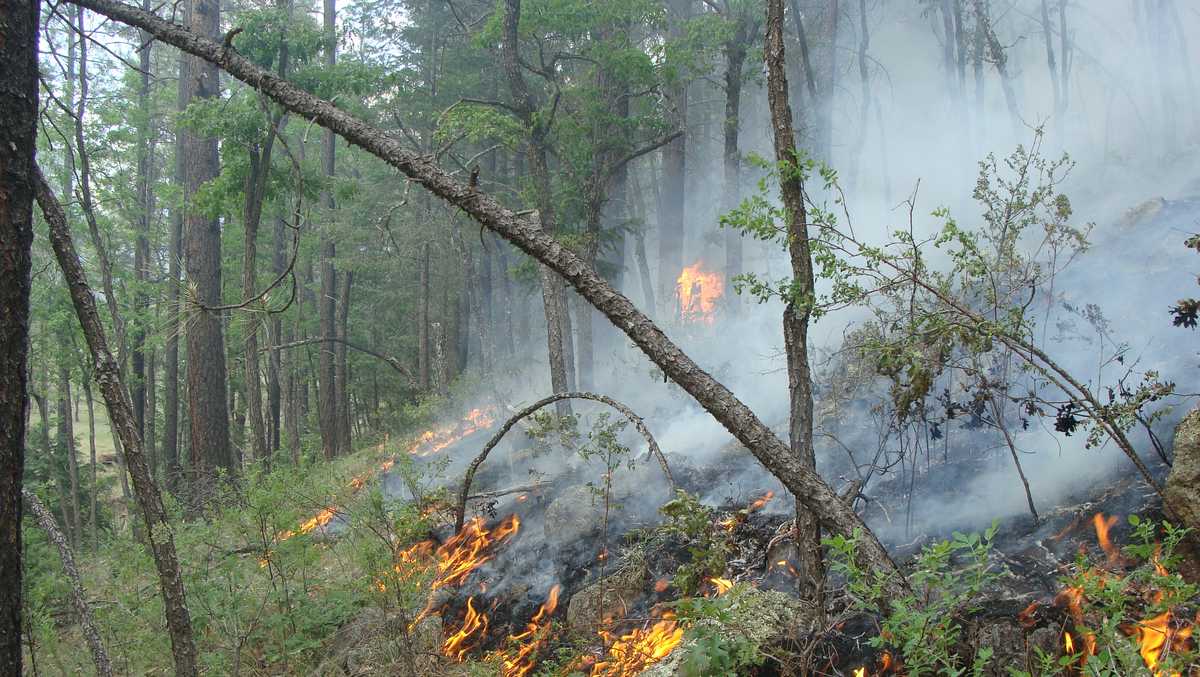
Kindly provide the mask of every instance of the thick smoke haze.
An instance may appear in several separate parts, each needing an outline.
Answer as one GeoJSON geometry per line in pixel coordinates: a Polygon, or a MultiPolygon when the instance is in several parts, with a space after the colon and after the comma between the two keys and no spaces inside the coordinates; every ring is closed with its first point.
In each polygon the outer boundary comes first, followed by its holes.
{"type": "MultiPolygon", "coordinates": [[[[918,235],[934,233],[943,223],[929,213],[946,206],[964,228],[978,227],[982,212],[972,198],[980,160],[990,153],[1002,158],[1035,140],[1035,128],[1043,129],[1042,155],[1068,153],[1076,164],[1060,188],[1073,200],[1075,226],[1094,222],[1091,250],[1074,262],[1036,307],[1049,354],[1095,388],[1116,383],[1121,365],[1101,367],[1100,357],[1127,343],[1127,361],[1139,371],[1156,370],[1185,393],[1200,391],[1195,333],[1171,326],[1169,305],[1194,290],[1196,262],[1182,241],[1200,226],[1200,173],[1195,162],[1199,135],[1192,67],[1200,55],[1180,38],[1200,30],[1200,10],[1185,4],[1164,18],[1146,10],[1144,3],[1106,2],[1073,3],[1067,7],[1068,83],[1056,108],[1038,2],[993,2],[994,28],[1003,44],[1018,115],[1011,115],[995,65],[988,63],[978,81],[970,62],[962,79],[945,68],[942,22],[932,3],[868,3],[870,98],[863,128],[857,3],[842,3],[831,163],[840,176],[856,232],[880,244],[896,229],[908,227],[907,199],[915,196],[914,227],[918,235]],[[1110,325],[1101,337],[1076,311],[1095,303],[1110,325]]],[[[593,389],[622,401],[643,416],[666,453],[692,466],[705,467],[732,453],[741,459],[703,499],[714,504],[780,486],[724,430],[602,318],[594,314],[598,361],[593,389]]],[[[786,436],[788,404],[780,305],[726,294],[713,325],[683,323],[672,307],[644,308],[698,363],[727,386],[782,436],[786,436]]],[[[946,459],[988,457],[951,488],[921,460],[911,499],[889,507],[891,519],[871,523],[892,542],[923,532],[975,527],[1027,513],[1026,497],[1002,440],[993,430],[971,431],[954,422],[946,432],[946,459]]],[[[723,270],[723,233],[717,225],[722,182],[721,147],[722,91],[702,79],[690,92],[685,265],[701,261],[707,270],[723,270]]],[[[1050,510],[1064,497],[1134,468],[1114,446],[1086,449],[1083,431],[1069,437],[1055,431],[1053,417],[1037,419],[1014,434],[1038,509],[1050,510]]],[[[819,369],[842,348],[845,334],[867,318],[864,310],[851,308],[822,318],[811,328],[811,357],[819,369]]],[[[772,154],[761,76],[743,92],[741,143],[744,153],[772,154]]],[[[544,325],[536,326],[529,358],[542,366],[503,386],[512,406],[539,398],[550,390],[545,368],[544,325]]],[[[635,490],[662,479],[649,461],[622,481],[632,483],[621,508],[651,516],[666,492],[635,490]]],[[[785,251],[746,238],[746,271],[778,280],[789,272],[785,251]]],[[[845,450],[819,436],[818,465],[836,489],[853,479],[845,450]]],[[[877,439],[879,423],[865,406],[837,414],[836,428],[856,442],[877,439]]],[[[630,236],[622,289],[640,307],[645,305],[630,236]]],[[[653,279],[680,273],[657,269],[654,204],[649,206],[646,246],[653,279]]],[[[1179,398],[1154,430],[1166,442],[1188,403],[1179,398]]],[[[798,129],[810,130],[809,102],[792,83],[798,129]]],[[[1051,19],[1056,64],[1062,69],[1062,43],[1056,11],[1051,19]]],[[[1154,455],[1147,435],[1134,431],[1133,438],[1147,463],[1154,455]]],[[[742,196],[753,193],[760,175],[743,169],[742,196]]],[[[874,446],[854,449],[856,462],[866,465],[875,451],[874,446]]],[[[894,467],[867,487],[900,477],[894,467]]],[[[551,474],[562,469],[543,460],[536,469],[551,474]]],[[[874,392],[877,402],[888,396],[882,379],[874,392]]],[[[635,434],[626,439],[636,451],[645,447],[635,434]]],[[[776,500],[768,508],[786,511],[789,500],[776,500]]],[[[810,185],[815,201],[830,200],[810,185]]],[[[594,413],[599,407],[581,404],[577,410],[594,413]]],[[[819,381],[816,408],[822,409],[819,381]]]]}

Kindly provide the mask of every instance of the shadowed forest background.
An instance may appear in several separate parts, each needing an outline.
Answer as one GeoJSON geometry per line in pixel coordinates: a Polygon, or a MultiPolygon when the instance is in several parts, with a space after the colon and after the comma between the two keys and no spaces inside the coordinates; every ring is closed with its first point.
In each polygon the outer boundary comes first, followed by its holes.
{"type": "Polygon", "coordinates": [[[463,675],[1200,675],[1194,627],[1200,620],[1200,379],[1196,343],[1200,224],[1199,6],[1168,0],[233,0],[16,2],[0,12],[0,423],[3,558],[0,674],[463,675]]]}

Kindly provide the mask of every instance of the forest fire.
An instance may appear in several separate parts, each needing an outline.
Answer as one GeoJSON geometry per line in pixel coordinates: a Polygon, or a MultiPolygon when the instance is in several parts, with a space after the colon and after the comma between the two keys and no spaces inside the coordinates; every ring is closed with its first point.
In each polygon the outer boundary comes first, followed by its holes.
{"type": "Polygon", "coordinates": [[[677,291],[680,319],[686,323],[697,323],[711,325],[715,322],[715,314],[718,302],[724,293],[724,278],[721,273],[705,270],[703,260],[683,269],[677,280],[677,291]]]}
{"type": "MultiPolygon", "coordinates": [[[[447,448],[475,432],[491,427],[494,423],[494,407],[471,409],[463,419],[454,425],[425,431],[409,446],[408,453],[418,457],[425,457],[447,448]]],[[[281,531],[276,537],[277,541],[284,541],[298,534],[303,535],[325,526],[338,514],[338,506],[331,505],[324,508],[293,530],[281,531]]],[[[356,493],[377,475],[388,472],[395,465],[395,458],[387,458],[376,468],[353,477],[348,484],[351,495],[356,493]]],[[[385,435],[384,441],[376,448],[380,450],[386,446],[388,439],[385,435]]]]}
{"type": "Polygon", "coordinates": [[[476,611],[474,604],[476,599],[472,596],[468,599],[463,624],[459,630],[446,638],[442,646],[442,654],[461,662],[469,651],[485,637],[488,625],[488,619],[486,615],[476,611]]]}
{"type": "Polygon", "coordinates": [[[656,622],[645,628],[636,628],[616,638],[606,631],[600,631],[601,636],[609,647],[605,659],[592,665],[591,677],[633,677],[669,655],[682,641],[684,630],[675,619],[674,612],[664,611],[656,622]]]}
{"type": "Polygon", "coordinates": [[[504,519],[492,530],[485,528],[482,517],[473,518],[458,534],[436,549],[437,563],[435,576],[429,587],[433,590],[449,585],[457,586],[462,584],[468,575],[494,558],[494,547],[505,541],[518,532],[520,527],[520,519],[514,514],[504,519]]]}
{"type": "Polygon", "coordinates": [[[494,408],[474,408],[458,423],[426,431],[414,441],[408,450],[409,454],[420,457],[425,457],[438,452],[456,443],[465,437],[483,429],[491,427],[494,423],[494,408]]]}
{"type": "Polygon", "coordinates": [[[510,651],[504,651],[497,654],[503,668],[502,677],[525,677],[535,668],[537,655],[550,639],[550,618],[556,610],[561,586],[555,585],[550,591],[547,601],[539,609],[526,626],[525,631],[509,636],[508,640],[510,644],[515,644],[516,648],[510,651]]]}
{"type": "MultiPolygon", "coordinates": [[[[1172,610],[1168,609],[1136,623],[1120,626],[1121,632],[1135,641],[1143,662],[1155,677],[1182,677],[1179,671],[1164,672],[1157,669],[1166,654],[1184,650],[1193,634],[1195,623],[1174,624],[1172,610]]],[[[1076,634],[1064,630],[1062,638],[1064,653],[1080,668],[1086,665],[1089,657],[1097,654],[1097,638],[1095,632],[1086,627],[1084,605],[1087,601],[1085,590],[1078,586],[1070,586],[1059,592],[1055,599],[1055,605],[1065,607],[1074,623],[1076,634]]],[[[1097,540],[1106,557],[1107,565],[1114,570],[1124,567],[1129,562],[1110,538],[1110,532],[1117,522],[1117,517],[1096,513],[1092,520],[1097,540]]],[[[1104,588],[1110,585],[1137,585],[1132,580],[1124,580],[1114,572],[1094,567],[1082,573],[1085,578],[1096,580],[1099,587],[1104,588]]],[[[1170,575],[1159,560],[1157,550],[1151,561],[1158,575],[1165,576],[1170,575]]],[[[1162,590],[1152,590],[1148,596],[1152,605],[1159,605],[1163,599],[1162,590]]]]}

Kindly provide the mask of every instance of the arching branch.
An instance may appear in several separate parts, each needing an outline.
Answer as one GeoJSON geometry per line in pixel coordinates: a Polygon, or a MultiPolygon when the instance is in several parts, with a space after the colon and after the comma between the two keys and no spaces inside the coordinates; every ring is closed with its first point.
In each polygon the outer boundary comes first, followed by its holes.
{"type": "Polygon", "coordinates": [[[478,469],[494,448],[514,425],[547,405],[566,399],[581,399],[599,402],[607,405],[618,411],[628,419],[647,442],[650,453],[656,457],[668,481],[673,487],[675,483],[664,455],[641,417],[626,406],[615,400],[604,395],[588,392],[565,392],[551,395],[524,408],[508,419],[486,444],[478,456],[472,461],[465,474],[456,509],[456,517],[455,532],[461,531],[464,522],[465,510],[471,485],[478,469]]]}

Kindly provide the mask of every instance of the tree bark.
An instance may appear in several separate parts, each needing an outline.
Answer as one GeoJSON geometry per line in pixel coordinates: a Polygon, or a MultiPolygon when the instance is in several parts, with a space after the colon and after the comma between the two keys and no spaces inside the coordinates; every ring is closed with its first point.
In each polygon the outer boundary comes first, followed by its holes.
{"type": "MultiPolygon", "coordinates": [[[[281,382],[283,369],[282,356],[278,347],[284,340],[282,314],[277,313],[271,316],[271,327],[268,339],[270,351],[268,359],[267,378],[267,402],[268,452],[273,454],[280,449],[281,441],[282,405],[282,387],[281,382]]],[[[282,275],[287,267],[287,256],[286,220],[276,217],[273,232],[272,272],[277,276],[282,275]]]]}
{"type": "MultiPolygon", "coordinates": [[[[741,161],[739,142],[740,114],[743,73],[752,29],[748,9],[738,13],[732,38],[724,46],[726,62],[725,81],[725,115],[723,123],[723,168],[722,211],[728,213],[737,207],[740,201],[741,161]]],[[[734,278],[743,273],[743,236],[736,228],[726,228],[725,233],[726,284],[729,288],[725,296],[731,304],[737,304],[737,294],[731,294],[734,278]]]]}
{"type": "Polygon", "coordinates": [[[0,126],[0,674],[18,675],[22,674],[22,507],[21,496],[26,434],[30,313],[33,179],[38,113],[38,71],[39,3],[31,0],[6,1],[0,38],[0,117],[4,122],[0,126]]]}
{"type": "Polygon", "coordinates": [[[60,364],[59,369],[58,406],[58,439],[60,450],[67,462],[70,507],[69,522],[63,523],[73,547],[78,547],[82,540],[82,524],[80,512],[78,458],[75,442],[72,412],[72,402],[70,384],[70,368],[60,364]]]}
{"type": "MultiPolygon", "coordinates": [[[[790,410],[790,450],[793,461],[815,476],[816,468],[813,440],[813,408],[812,379],[807,350],[808,326],[814,301],[814,281],[802,182],[797,171],[784,170],[780,178],[781,195],[787,218],[788,248],[793,278],[793,297],[787,299],[783,322],[788,371],[790,410]]],[[[789,103],[783,31],[784,11],[783,0],[767,0],[765,58],[767,69],[767,91],[772,123],[776,160],[781,166],[794,167],[797,161],[792,114],[789,103]]],[[[797,496],[795,534],[799,562],[797,568],[801,572],[798,581],[802,598],[814,601],[818,610],[823,610],[824,569],[820,543],[820,527],[816,515],[803,504],[802,497],[797,496]]]]}
{"type": "MultiPolygon", "coordinates": [[[[686,132],[663,148],[663,169],[658,220],[658,282],[659,286],[658,303],[661,308],[678,308],[676,281],[684,265],[684,241],[686,233],[686,177],[687,163],[688,85],[682,74],[676,74],[678,79],[667,86],[665,93],[670,109],[668,119],[671,127],[686,132]]],[[[667,0],[668,40],[683,40],[686,33],[686,23],[690,17],[691,0],[667,0]]]]}
{"type": "MultiPolygon", "coordinates": [[[[190,431],[189,448],[190,471],[193,477],[191,511],[198,511],[208,501],[218,470],[236,474],[238,468],[230,440],[230,419],[227,401],[227,373],[222,313],[203,309],[221,304],[221,227],[219,219],[202,213],[194,199],[201,186],[219,175],[218,143],[215,136],[199,137],[185,128],[181,133],[184,156],[184,187],[185,221],[184,240],[186,276],[190,294],[194,289],[195,299],[189,305],[189,317],[186,324],[188,418],[190,431]]],[[[216,98],[219,94],[219,73],[214,64],[191,57],[188,72],[187,103],[216,98]]],[[[191,30],[210,39],[216,39],[220,30],[220,0],[191,0],[191,30]]]]}
{"type": "MultiPolygon", "coordinates": [[[[330,230],[335,207],[331,185],[326,187],[321,193],[321,201],[329,220],[322,234],[320,249],[320,273],[319,320],[321,333],[325,336],[335,336],[337,332],[336,322],[337,272],[334,262],[336,246],[330,230]]],[[[319,362],[319,389],[318,417],[324,458],[331,459],[337,455],[339,438],[337,413],[338,387],[336,383],[336,355],[333,344],[321,344],[319,362]]],[[[331,69],[336,65],[336,0],[323,0],[324,64],[331,69]]],[[[332,182],[336,168],[336,146],[333,132],[325,129],[322,142],[322,171],[327,181],[332,182]]]]}
{"type": "Polygon", "coordinates": [[[1056,114],[1061,113],[1062,109],[1062,98],[1059,79],[1059,72],[1057,68],[1053,42],[1053,37],[1050,20],[1048,4],[1048,0],[1041,0],[1041,17],[1047,63],[1053,91],[1054,109],[1056,114]]]}
{"type": "MultiPolygon", "coordinates": [[[[151,186],[152,160],[150,138],[151,112],[150,96],[153,40],[146,31],[139,31],[139,86],[137,96],[136,184],[138,200],[137,220],[135,226],[134,271],[136,283],[133,303],[134,309],[131,340],[131,363],[132,367],[131,394],[135,417],[141,437],[146,440],[146,372],[145,353],[146,336],[145,325],[148,321],[149,307],[148,285],[150,258],[149,236],[152,217],[154,194],[151,186]]],[[[142,0],[142,11],[151,11],[151,0],[142,0]]]]}
{"type": "Polygon", "coordinates": [[[168,629],[171,639],[176,675],[187,677],[198,675],[197,656],[185,592],[176,555],[172,533],[157,485],[153,481],[138,433],[128,392],[122,381],[117,363],[108,347],[103,326],[95,305],[95,300],[71,238],[65,215],[57,199],[34,166],[38,202],[49,226],[52,247],[69,289],[74,307],[89,347],[95,368],[94,377],[106,402],[111,426],[120,441],[133,482],[135,495],[141,510],[158,575],[168,629]]]}
{"type": "Polygon", "coordinates": [[[431,287],[430,282],[430,247],[428,242],[423,242],[420,246],[419,263],[418,308],[418,383],[421,391],[429,391],[431,381],[430,356],[430,320],[429,311],[431,287]]]}
{"type": "Polygon", "coordinates": [[[99,538],[97,517],[98,511],[97,462],[95,424],[95,411],[94,400],[91,388],[89,376],[85,376],[82,380],[86,406],[89,418],[89,426],[90,492],[89,528],[93,555],[98,552],[98,542],[99,538]]]}
{"type": "Polygon", "coordinates": [[[242,56],[184,28],[113,0],[72,0],[121,22],[146,28],[163,41],[218,64],[239,79],[293,111],[328,128],[392,166],[434,194],[469,214],[476,220],[564,278],[636,344],[670,378],[693,397],[819,518],[825,528],[848,536],[861,529],[858,553],[862,564],[890,575],[883,591],[892,596],[908,591],[909,587],[881,544],[848,503],[816,474],[792,462],[791,450],[742,402],[677,347],[655,324],[573,253],[535,223],[518,216],[487,194],[459,181],[437,165],[435,159],[409,151],[401,141],[260,68],[242,56]]]}
{"type": "Polygon", "coordinates": [[[344,271],[339,289],[339,297],[337,311],[337,335],[340,341],[334,343],[335,349],[335,384],[336,392],[335,415],[337,423],[337,450],[339,455],[349,455],[352,449],[351,407],[349,393],[349,375],[347,341],[349,336],[348,323],[350,299],[353,277],[353,271],[344,271]]]}
{"type": "Polygon", "coordinates": [[[52,515],[41,502],[35,494],[27,489],[22,489],[22,494],[39,525],[46,533],[48,538],[58,549],[64,570],[70,583],[72,603],[75,607],[83,634],[91,652],[98,676],[105,677],[113,675],[111,663],[85,596],[70,545],[56,525],[52,515]]]}
{"type": "MultiPolygon", "coordinates": [[[[179,461],[179,336],[182,331],[180,305],[182,239],[185,208],[182,202],[177,202],[171,209],[168,244],[168,267],[166,287],[167,326],[164,350],[164,418],[162,450],[164,460],[167,491],[178,496],[181,490],[182,473],[179,461]]],[[[182,55],[179,61],[176,110],[181,113],[186,107],[190,98],[191,67],[194,60],[182,55]]],[[[183,187],[186,163],[183,133],[177,129],[175,139],[175,161],[173,182],[179,187],[183,187]]],[[[190,3],[184,2],[182,8],[185,22],[190,24],[190,3]]]]}
{"type": "Polygon", "coordinates": [[[1014,132],[1019,133],[1021,125],[1021,118],[1007,68],[1007,56],[993,28],[985,0],[973,0],[977,23],[977,28],[981,33],[982,39],[986,44],[989,55],[1000,77],[1002,89],[1014,132]]]}

